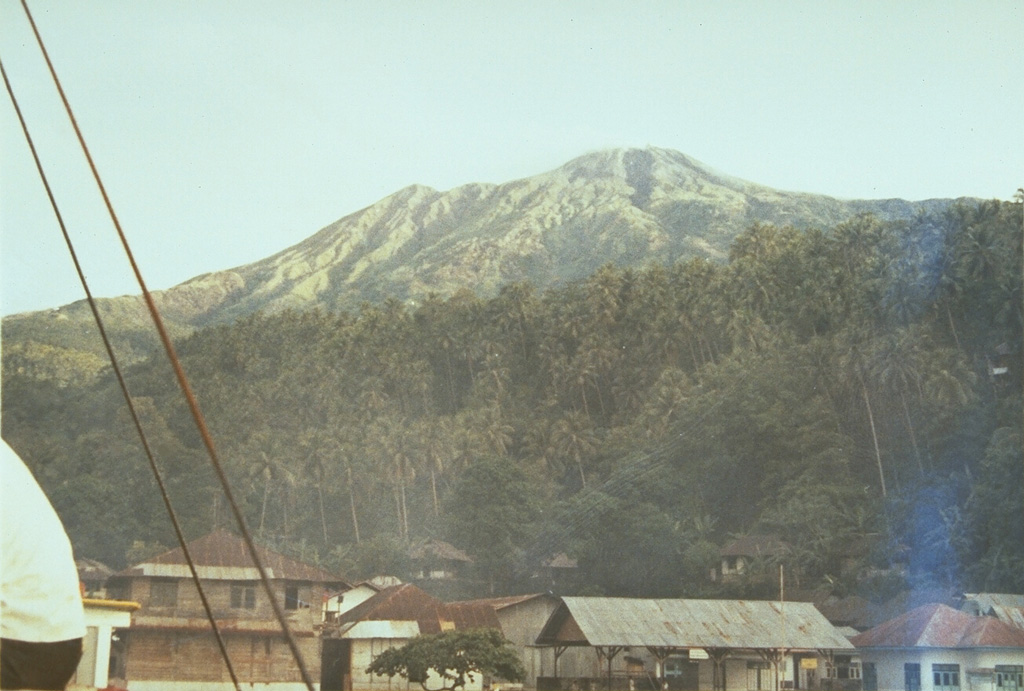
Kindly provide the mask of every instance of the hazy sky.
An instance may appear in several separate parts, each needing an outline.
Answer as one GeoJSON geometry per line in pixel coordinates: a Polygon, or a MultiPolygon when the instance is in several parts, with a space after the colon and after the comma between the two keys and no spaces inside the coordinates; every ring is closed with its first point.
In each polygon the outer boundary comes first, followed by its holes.
{"type": "MultiPolygon", "coordinates": [[[[726,173],[778,188],[852,198],[1011,197],[1024,180],[1024,0],[953,2],[590,2],[509,0],[357,2],[130,0],[30,0],[36,21],[150,288],[166,288],[201,273],[255,261],[287,247],[338,219],[414,182],[445,189],[471,182],[503,182],[547,171],[581,154],[610,147],[650,145],[682,151],[726,173]]],[[[0,0],[0,54],[97,295],[138,293],[20,6],[14,0],[0,0]]],[[[0,105],[0,313],[56,307],[84,297],[8,99],[0,105]]]]}

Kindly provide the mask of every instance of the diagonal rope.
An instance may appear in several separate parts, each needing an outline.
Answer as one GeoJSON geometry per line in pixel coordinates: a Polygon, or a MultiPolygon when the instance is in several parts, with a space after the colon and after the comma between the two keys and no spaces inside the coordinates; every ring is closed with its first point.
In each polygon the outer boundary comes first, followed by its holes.
{"type": "Polygon", "coordinates": [[[18,103],[1,60],[0,72],[19,121],[41,179],[64,238],[114,372],[141,443],[178,541],[181,547],[199,595],[203,608],[210,623],[223,659],[236,691],[241,691],[240,684],[228,654],[226,646],[199,577],[195,563],[188,547],[176,512],[171,502],[162,473],[157,465],[154,454],[143,429],[142,424],[112,346],[71,239],[18,103]]]}
{"type": "Polygon", "coordinates": [[[314,685],[280,603],[275,596],[265,567],[258,553],[257,548],[234,496],[215,447],[212,437],[153,298],[145,283],[125,235],[54,68],[37,27],[25,0],[20,0],[22,5],[85,156],[143,296],[168,358],[174,370],[176,378],[189,407],[227,501],[235,518],[254,564],[260,576],[260,580],[298,668],[303,682],[309,691],[315,691],[314,685]]]}

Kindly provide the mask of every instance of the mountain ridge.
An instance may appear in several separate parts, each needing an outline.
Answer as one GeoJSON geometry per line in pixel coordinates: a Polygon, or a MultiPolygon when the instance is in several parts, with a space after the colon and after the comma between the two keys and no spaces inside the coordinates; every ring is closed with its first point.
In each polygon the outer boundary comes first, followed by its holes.
{"type": "MultiPolygon", "coordinates": [[[[443,192],[417,183],[403,188],[320,229],[311,236],[264,259],[225,270],[202,274],[153,295],[174,335],[182,336],[198,328],[226,323],[255,312],[314,308],[343,309],[391,298],[416,301],[432,294],[447,296],[466,286],[486,296],[508,282],[531,281],[541,288],[585,277],[605,263],[637,267],[654,262],[669,263],[695,255],[724,261],[733,238],[754,223],[828,227],[861,213],[871,213],[885,220],[899,220],[948,207],[954,200],[841,200],[823,195],[782,191],[727,175],[679,151],[649,147],[610,149],[583,154],[548,172],[503,183],[468,183],[443,192]]],[[[34,343],[97,353],[98,340],[82,344],[93,318],[83,300],[54,309],[4,317],[5,350],[18,352],[34,343]]],[[[141,299],[137,295],[100,300],[102,314],[131,361],[155,345],[141,299]]]]}

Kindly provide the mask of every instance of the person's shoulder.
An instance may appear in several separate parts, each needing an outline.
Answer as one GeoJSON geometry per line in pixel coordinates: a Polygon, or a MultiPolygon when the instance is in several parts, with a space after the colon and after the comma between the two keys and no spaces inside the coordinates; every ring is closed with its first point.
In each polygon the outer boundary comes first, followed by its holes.
{"type": "Polygon", "coordinates": [[[26,486],[38,485],[34,476],[21,458],[4,439],[0,445],[0,482],[2,491],[10,496],[17,492],[22,492],[26,486]]]}

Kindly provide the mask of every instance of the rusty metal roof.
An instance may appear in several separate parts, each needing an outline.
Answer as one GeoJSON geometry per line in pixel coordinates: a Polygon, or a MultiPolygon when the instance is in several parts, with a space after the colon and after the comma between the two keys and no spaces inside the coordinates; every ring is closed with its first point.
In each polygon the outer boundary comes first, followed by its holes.
{"type": "Polygon", "coordinates": [[[851,642],[859,648],[897,648],[920,647],[956,648],[997,647],[1024,648],[1024,630],[1018,629],[991,617],[980,617],[940,604],[932,604],[922,606],[851,638],[851,642]]]}
{"type": "Polygon", "coordinates": [[[603,598],[597,597],[564,597],[563,602],[552,615],[536,642],[541,645],[640,646],[687,649],[695,648],[770,649],[782,647],[800,650],[833,649],[852,649],[850,642],[810,603],[767,601],[603,598]]]}
{"type": "Polygon", "coordinates": [[[341,615],[339,621],[344,624],[362,621],[421,621],[421,633],[439,632],[440,609],[443,603],[411,583],[385,588],[341,615]]]}
{"type": "MultiPolygon", "coordinates": [[[[259,575],[253,563],[245,540],[226,530],[220,529],[187,544],[201,578],[215,580],[259,580],[259,575]]],[[[270,579],[344,584],[343,579],[312,566],[258,546],[257,551],[270,579]]],[[[149,559],[116,574],[115,577],[148,576],[178,577],[187,578],[191,577],[182,549],[179,547],[149,559]]]]}
{"type": "Polygon", "coordinates": [[[354,623],[370,621],[417,622],[420,633],[437,633],[449,627],[459,630],[478,628],[493,628],[500,631],[501,627],[493,607],[483,603],[475,602],[453,603],[447,604],[435,598],[413,584],[405,584],[384,589],[340,616],[339,621],[342,631],[349,631],[354,623]]]}
{"type": "Polygon", "coordinates": [[[501,626],[494,607],[484,603],[470,602],[445,603],[444,608],[458,630],[489,628],[501,630],[501,626]]]}

